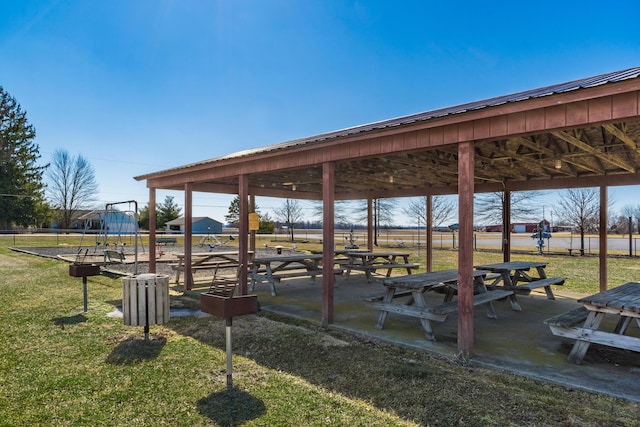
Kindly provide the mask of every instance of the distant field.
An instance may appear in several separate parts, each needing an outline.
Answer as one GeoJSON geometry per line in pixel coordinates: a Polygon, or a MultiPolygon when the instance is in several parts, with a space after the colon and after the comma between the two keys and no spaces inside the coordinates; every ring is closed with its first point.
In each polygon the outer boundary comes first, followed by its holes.
{"type": "MultiPolygon", "coordinates": [[[[101,240],[96,234],[68,233],[44,233],[28,234],[0,234],[0,242],[8,246],[47,246],[51,245],[92,246],[101,240]]],[[[388,248],[401,247],[418,249],[426,247],[425,230],[395,229],[383,229],[378,233],[377,246],[388,248]]],[[[572,248],[577,253],[580,246],[579,236],[572,233],[554,233],[551,239],[545,239],[544,252],[558,252],[568,255],[568,248],[572,248]]],[[[477,232],[474,235],[474,248],[481,250],[501,250],[501,233],[477,232]]],[[[352,239],[354,243],[363,247],[367,244],[367,230],[355,230],[352,237],[348,230],[337,230],[334,236],[336,247],[342,247],[352,239]]],[[[537,251],[537,239],[532,238],[530,233],[511,233],[511,251],[537,251]]],[[[433,232],[433,249],[454,249],[458,247],[459,237],[457,232],[433,232]]],[[[629,235],[608,235],[608,250],[611,255],[629,255],[629,235]]],[[[295,245],[319,243],[322,239],[322,230],[315,229],[311,230],[301,229],[294,231],[295,245]]],[[[288,234],[280,232],[257,236],[257,242],[284,246],[292,244],[288,234]]],[[[599,239],[597,235],[586,235],[585,240],[585,253],[594,255],[599,253],[599,239]]],[[[113,242],[118,241],[130,247],[135,243],[132,235],[110,235],[108,241],[113,242]]],[[[633,256],[640,256],[640,236],[631,238],[631,251],[633,256]]],[[[220,241],[227,242],[229,235],[237,236],[237,229],[225,229],[223,234],[218,236],[220,241]]],[[[194,245],[199,244],[207,235],[194,235],[192,241],[194,245]]],[[[148,246],[149,242],[147,234],[141,234],[141,244],[148,246]]],[[[183,244],[183,236],[178,234],[170,234],[178,239],[177,244],[183,244]]],[[[237,240],[226,243],[237,246],[237,240]]],[[[158,232],[156,236],[162,236],[166,234],[158,232]]],[[[215,240],[212,238],[208,241],[215,244],[215,240]]],[[[202,247],[209,247],[205,243],[202,247]]]]}

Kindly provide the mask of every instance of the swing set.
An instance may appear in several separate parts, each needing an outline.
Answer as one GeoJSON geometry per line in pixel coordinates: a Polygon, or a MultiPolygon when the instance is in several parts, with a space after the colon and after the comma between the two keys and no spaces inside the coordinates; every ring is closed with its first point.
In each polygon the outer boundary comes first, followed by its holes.
{"type": "Polygon", "coordinates": [[[205,243],[208,247],[210,252],[213,251],[219,247],[224,245],[230,241],[234,241],[235,240],[233,236],[229,235],[225,241],[221,241],[217,236],[210,233],[210,227],[208,227],[208,231],[207,235],[203,236],[200,240],[198,244],[199,247],[204,247],[205,243]]]}
{"type": "Polygon", "coordinates": [[[142,248],[143,254],[145,249],[140,236],[140,232],[138,224],[138,205],[136,200],[130,200],[130,201],[107,203],[104,211],[94,211],[85,218],[85,225],[83,235],[80,244],[80,248],[85,235],[93,226],[93,221],[97,219],[100,221],[100,229],[95,241],[94,253],[97,253],[101,245],[103,248],[103,265],[117,263],[124,263],[126,259],[125,249],[127,245],[127,239],[129,245],[133,245],[134,251],[134,274],[138,274],[138,249],[139,243],[142,248]],[[116,206],[124,205],[128,205],[126,210],[117,209],[116,206]]]}

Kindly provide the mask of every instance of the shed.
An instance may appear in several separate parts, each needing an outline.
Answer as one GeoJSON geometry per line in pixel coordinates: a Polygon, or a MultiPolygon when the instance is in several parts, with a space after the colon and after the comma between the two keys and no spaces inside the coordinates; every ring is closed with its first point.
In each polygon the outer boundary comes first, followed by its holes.
{"type": "MultiPolygon", "coordinates": [[[[192,217],[192,234],[221,234],[222,230],[223,224],[209,217],[192,217]]],[[[184,217],[181,217],[166,223],[167,231],[175,231],[183,233],[185,232],[184,226],[185,222],[184,217]]]]}

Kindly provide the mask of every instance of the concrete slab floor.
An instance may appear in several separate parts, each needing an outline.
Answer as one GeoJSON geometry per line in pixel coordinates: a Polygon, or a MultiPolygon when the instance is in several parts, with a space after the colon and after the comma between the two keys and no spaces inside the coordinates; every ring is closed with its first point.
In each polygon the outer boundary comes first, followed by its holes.
{"type": "MultiPolygon", "coordinates": [[[[474,313],[475,336],[474,341],[474,355],[469,364],[474,366],[510,372],[572,388],[588,390],[640,402],[640,368],[617,363],[585,360],[582,365],[574,365],[567,362],[567,353],[574,341],[553,335],[544,320],[553,316],[579,307],[575,297],[563,292],[561,287],[554,287],[555,300],[548,300],[543,292],[534,292],[528,296],[517,296],[523,311],[514,311],[507,300],[493,302],[498,319],[487,319],[485,307],[476,307],[474,313]]],[[[450,315],[445,322],[431,322],[437,342],[426,341],[419,319],[390,313],[382,330],[375,328],[379,310],[366,305],[365,296],[384,294],[385,288],[378,280],[368,284],[362,275],[354,275],[348,280],[338,276],[334,293],[334,322],[331,327],[394,344],[447,357],[455,358],[457,354],[457,314],[450,315]]],[[[321,278],[312,285],[308,279],[283,280],[277,287],[278,296],[272,297],[265,283],[257,285],[254,292],[259,298],[261,309],[321,324],[321,278]]],[[[442,303],[442,294],[430,292],[424,294],[428,302],[442,303]]],[[[615,319],[606,319],[608,330],[613,330],[615,319]]],[[[640,336],[638,328],[632,326],[629,334],[640,336]]],[[[595,351],[593,345],[589,352],[595,351]]]]}

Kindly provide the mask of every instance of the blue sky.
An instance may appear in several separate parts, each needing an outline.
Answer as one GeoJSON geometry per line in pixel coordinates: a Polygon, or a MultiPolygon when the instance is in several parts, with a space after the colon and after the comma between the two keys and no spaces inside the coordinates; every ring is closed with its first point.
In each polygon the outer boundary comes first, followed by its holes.
{"type": "MultiPolygon", "coordinates": [[[[370,122],[554,84],[640,65],[640,32],[636,29],[640,6],[637,0],[608,3],[585,1],[492,2],[256,0],[104,0],[1,1],[0,26],[0,85],[18,100],[35,129],[44,164],[58,147],[86,157],[94,167],[99,185],[98,204],[134,199],[144,206],[148,200],[148,190],[134,176],[252,148],[370,122]]],[[[194,213],[222,220],[229,204],[230,196],[195,194],[194,213]]],[[[617,206],[638,202],[633,189],[610,189],[617,206]]],[[[276,200],[257,200],[264,212],[280,204],[276,200]]],[[[158,191],[158,201],[171,194],[182,204],[182,194],[158,191]]]]}

